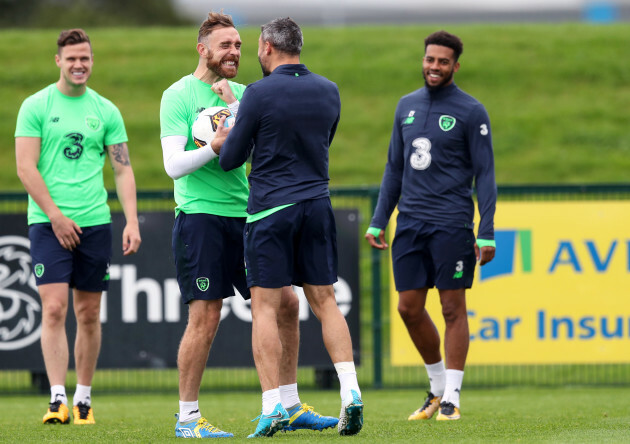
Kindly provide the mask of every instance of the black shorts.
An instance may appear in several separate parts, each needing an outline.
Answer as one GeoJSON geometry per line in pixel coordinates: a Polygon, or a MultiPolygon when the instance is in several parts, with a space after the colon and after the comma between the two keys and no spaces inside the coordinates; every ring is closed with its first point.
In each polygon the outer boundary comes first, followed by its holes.
{"type": "Polygon", "coordinates": [[[176,266],[177,278],[183,302],[188,303],[193,299],[206,300],[222,299],[235,295],[234,286],[245,299],[249,299],[250,295],[246,284],[243,251],[243,233],[245,218],[219,216],[207,214],[187,214],[180,212],[175,221],[172,236],[172,245],[176,266]]]}
{"type": "Polygon", "coordinates": [[[106,224],[89,227],[81,227],[82,234],[79,234],[80,244],[71,251],[63,248],[55,236],[50,223],[37,223],[29,226],[30,250],[34,275],[38,286],[51,283],[68,283],[70,287],[81,291],[96,292],[106,291],[109,286],[109,266],[112,254],[112,231],[111,224],[106,224]]]}
{"type": "Polygon", "coordinates": [[[330,285],[337,282],[337,257],[336,226],[333,212],[329,197],[299,202],[276,212],[264,218],[246,225],[245,238],[245,255],[247,271],[247,282],[250,287],[277,288],[290,285],[302,286],[304,283],[314,285],[330,285]]]}
{"type": "Polygon", "coordinates": [[[430,288],[435,287],[446,290],[452,289],[471,288],[473,282],[476,260],[474,249],[475,238],[472,229],[440,226],[418,220],[399,212],[397,220],[396,234],[392,246],[392,260],[395,283],[397,292],[421,288],[430,288]]]}

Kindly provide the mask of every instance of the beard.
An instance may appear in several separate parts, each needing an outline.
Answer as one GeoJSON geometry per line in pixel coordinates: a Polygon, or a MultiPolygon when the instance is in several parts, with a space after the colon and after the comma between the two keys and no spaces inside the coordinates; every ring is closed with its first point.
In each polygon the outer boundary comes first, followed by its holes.
{"type": "Polygon", "coordinates": [[[265,66],[260,56],[258,58],[262,72],[264,78],[270,75],[271,73],[265,66]]]}
{"type": "Polygon", "coordinates": [[[425,86],[428,90],[433,91],[435,91],[443,87],[447,84],[452,81],[454,73],[451,69],[449,74],[445,77],[436,85],[430,85],[427,81],[427,77],[424,71],[423,72],[423,77],[425,82],[425,86]]]}
{"type": "Polygon", "coordinates": [[[231,68],[226,69],[220,64],[225,60],[215,61],[214,58],[214,53],[209,51],[208,57],[206,61],[206,67],[220,78],[226,78],[230,79],[236,77],[239,65],[238,59],[233,62],[235,62],[234,66],[235,72],[233,73],[231,72],[231,68]]]}

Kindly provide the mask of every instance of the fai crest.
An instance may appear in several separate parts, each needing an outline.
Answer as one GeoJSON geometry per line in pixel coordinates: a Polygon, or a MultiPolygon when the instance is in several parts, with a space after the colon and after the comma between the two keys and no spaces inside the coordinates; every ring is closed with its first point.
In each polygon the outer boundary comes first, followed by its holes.
{"type": "Polygon", "coordinates": [[[456,119],[454,117],[446,115],[441,115],[439,121],[439,125],[442,130],[446,132],[450,130],[454,127],[456,123],[456,119]]]}
{"type": "Polygon", "coordinates": [[[199,277],[201,278],[197,278],[196,282],[198,289],[205,292],[209,287],[209,279],[205,277],[199,277]]]}
{"type": "Polygon", "coordinates": [[[91,116],[87,116],[86,119],[86,123],[87,127],[94,131],[98,130],[100,126],[100,121],[98,118],[91,116]]]}
{"type": "Polygon", "coordinates": [[[38,278],[41,278],[44,273],[44,271],[45,269],[43,264],[39,263],[34,266],[34,270],[35,274],[38,278]]]}

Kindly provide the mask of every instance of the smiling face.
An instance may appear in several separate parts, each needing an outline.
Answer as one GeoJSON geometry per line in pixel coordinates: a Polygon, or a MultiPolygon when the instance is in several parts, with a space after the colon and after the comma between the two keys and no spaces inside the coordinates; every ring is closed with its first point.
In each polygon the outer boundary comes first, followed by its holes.
{"type": "Polygon", "coordinates": [[[208,36],[205,44],[206,50],[202,55],[206,60],[206,67],[218,77],[230,79],[236,77],[238,70],[241,53],[241,41],[238,31],[232,27],[221,27],[213,30],[208,36]]]}
{"type": "Polygon", "coordinates": [[[85,42],[77,44],[64,46],[60,48],[59,53],[55,55],[55,60],[57,65],[60,69],[60,74],[59,87],[62,92],[73,91],[81,91],[85,89],[87,82],[91,75],[93,63],[93,57],[91,47],[88,42],[85,42]]]}
{"type": "Polygon", "coordinates": [[[458,71],[460,66],[456,60],[454,51],[449,47],[431,44],[426,47],[425,55],[423,59],[423,75],[427,88],[434,90],[448,85],[452,83],[454,73],[458,71]]]}

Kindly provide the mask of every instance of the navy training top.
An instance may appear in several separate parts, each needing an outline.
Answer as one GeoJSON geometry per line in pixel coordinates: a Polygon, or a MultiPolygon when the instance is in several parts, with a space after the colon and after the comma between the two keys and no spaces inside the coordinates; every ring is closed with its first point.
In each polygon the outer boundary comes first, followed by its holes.
{"type": "Polygon", "coordinates": [[[388,159],[382,181],[377,206],[370,226],[385,229],[396,204],[401,213],[436,225],[473,228],[474,205],[472,197],[474,177],[480,216],[478,239],[494,240],[494,217],[496,202],[496,187],[491,133],[489,117],[483,105],[453,84],[434,91],[422,88],[402,97],[397,106],[388,154],[388,159]]]}
{"type": "Polygon", "coordinates": [[[334,136],[340,116],[340,96],[336,84],[321,76],[311,72],[302,64],[279,65],[270,75],[248,86],[243,94],[234,126],[222,146],[219,159],[220,166],[227,171],[241,166],[253,150],[251,171],[249,175],[250,191],[247,212],[253,214],[282,205],[329,196],[328,151],[334,136]]]}

